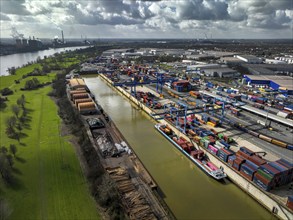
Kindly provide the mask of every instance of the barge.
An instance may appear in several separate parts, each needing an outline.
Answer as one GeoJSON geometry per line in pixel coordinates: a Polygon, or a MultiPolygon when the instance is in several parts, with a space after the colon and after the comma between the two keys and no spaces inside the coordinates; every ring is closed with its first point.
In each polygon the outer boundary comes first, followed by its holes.
{"type": "Polygon", "coordinates": [[[209,161],[207,157],[202,150],[194,149],[190,150],[190,149],[184,142],[183,144],[187,147],[181,146],[173,139],[176,138],[174,139],[178,138],[176,137],[171,138],[172,134],[172,130],[167,127],[166,125],[160,124],[156,124],[155,127],[163,136],[167,139],[180,151],[195,164],[207,174],[217,180],[220,180],[228,176],[219,168],[210,161],[209,161]],[[165,129],[169,130],[169,136],[165,131],[165,129]]]}

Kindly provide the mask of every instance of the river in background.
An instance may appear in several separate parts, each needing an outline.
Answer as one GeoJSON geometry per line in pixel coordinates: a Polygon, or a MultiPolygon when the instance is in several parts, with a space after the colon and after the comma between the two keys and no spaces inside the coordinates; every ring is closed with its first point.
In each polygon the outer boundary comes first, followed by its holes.
{"type": "Polygon", "coordinates": [[[148,115],[132,106],[126,98],[122,97],[113,90],[101,79],[97,78],[86,78],[86,84],[104,109],[117,126],[156,181],[164,195],[164,199],[178,220],[197,219],[268,219],[275,219],[269,212],[235,185],[228,181],[223,183],[215,180],[208,176],[180,152],[154,128],[155,123],[148,115]]]}
{"type": "Polygon", "coordinates": [[[8,71],[8,68],[15,67],[21,67],[21,66],[26,64],[29,62],[35,61],[39,56],[42,60],[45,56],[50,56],[56,53],[75,50],[88,47],[89,46],[80,46],[76,47],[56,48],[32,52],[20,53],[2,56],[0,56],[0,76],[5,75],[9,75],[8,71]]]}

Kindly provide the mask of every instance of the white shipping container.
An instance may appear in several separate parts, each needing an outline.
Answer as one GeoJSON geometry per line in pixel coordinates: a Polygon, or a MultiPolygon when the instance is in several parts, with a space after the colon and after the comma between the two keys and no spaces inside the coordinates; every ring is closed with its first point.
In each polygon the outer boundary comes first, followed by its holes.
{"type": "Polygon", "coordinates": [[[279,116],[283,118],[287,118],[288,117],[288,113],[281,111],[280,111],[276,114],[279,116]]]}

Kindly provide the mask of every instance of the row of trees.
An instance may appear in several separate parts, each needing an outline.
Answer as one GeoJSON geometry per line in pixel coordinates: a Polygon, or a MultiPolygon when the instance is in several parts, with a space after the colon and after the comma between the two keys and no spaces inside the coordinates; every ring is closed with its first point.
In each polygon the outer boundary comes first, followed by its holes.
{"type": "Polygon", "coordinates": [[[4,181],[6,184],[10,184],[12,181],[13,179],[12,168],[13,170],[14,160],[16,157],[17,149],[16,145],[12,144],[11,144],[8,149],[4,146],[3,145],[0,149],[0,173],[1,177],[4,181]]]}
{"type": "Polygon", "coordinates": [[[21,133],[22,130],[27,118],[28,111],[25,105],[26,104],[25,95],[24,97],[23,93],[21,97],[17,99],[17,105],[15,104],[11,106],[11,110],[13,114],[13,115],[7,118],[6,121],[6,133],[9,138],[16,139],[19,141],[20,141],[21,133]]]}
{"type": "Polygon", "coordinates": [[[73,109],[66,95],[65,87],[66,88],[65,74],[57,74],[56,79],[53,83],[53,91],[50,95],[57,97],[57,103],[59,108],[58,112],[63,121],[70,129],[73,135],[78,136],[78,143],[83,154],[83,159],[86,165],[86,176],[91,185],[92,194],[95,198],[99,205],[107,209],[111,219],[124,219],[123,209],[122,209],[118,192],[114,183],[105,172],[105,171],[99,160],[98,154],[95,149],[92,145],[90,141],[86,130],[81,120],[80,115],[75,109],[73,109]]]}

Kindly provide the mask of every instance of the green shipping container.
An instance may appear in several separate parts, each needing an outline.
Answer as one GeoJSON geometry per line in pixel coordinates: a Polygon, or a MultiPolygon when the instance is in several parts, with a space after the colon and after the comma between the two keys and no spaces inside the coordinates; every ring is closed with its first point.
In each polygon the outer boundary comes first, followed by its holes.
{"type": "Polygon", "coordinates": [[[257,171],[262,177],[266,178],[266,179],[271,181],[273,178],[274,177],[270,175],[261,170],[257,169],[259,170],[257,171]]]}
{"type": "Polygon", "coordinates": [[[219,133],[218,136],[220,139],[223,139],[224,135],[221,133],[219,133]]]}

